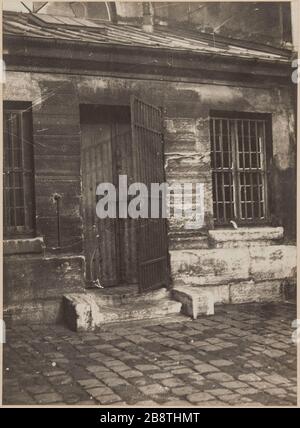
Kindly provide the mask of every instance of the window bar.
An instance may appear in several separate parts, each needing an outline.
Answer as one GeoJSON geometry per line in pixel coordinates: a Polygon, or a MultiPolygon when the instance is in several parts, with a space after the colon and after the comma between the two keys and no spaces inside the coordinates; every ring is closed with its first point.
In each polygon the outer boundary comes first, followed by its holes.
{"type": "Polygon", "coordinates": [[[267,208],[267,199],[268,201],[267,194],[267,188],[266,184],[267,178],[266,157],[266,128],[265,130],[266,123],[267,122],[263,121],[263,136],[262,147],[263,151],[262,162],[263,167],[262,178],[262,182],[264,198],[263,204],[264,218],[266,218],[267,208]]]}
{"type": "Polygon", "coordinates": [[[219,221],[220,220],[219,213],[219,209],[218,190],[218,182],[216,168],[217,165],[216,160],[216,139],[215,141],[216,135],[216,119],[213,119],[213,142],[214,148],[213,152],[214,162],[214,175],[215,189],[216,199],[215,203],[217,220],[219,221]]]}
{"type": "Polygon", "coordinates": [[[249,161],[250,173],[249,171],[250,177],[250,181],[251,203],[251,207],[252,221],[255,217],[254,212],[254,200],[253,185],[253,181],[252,162],[252,156],[251,137],[251,123],[249,119],[248,124],[248,136],[249,142],[248,140],[249,146],[248,145],[249,151],[249,161]]]}
{"type": "Polygon", "coordinates": [[[255,121],[255,131],[256,145],[256,149],[257,163],[258,169],[256,177],[257,190],[258,200],[258,208],[259,218],[261,218],[262,217],[261,212],[260,195],[259,176],[260,172],[259,171],[260,163],[259,146],[258,127],[258,123],[259,122],[255,121]]]}
{"type": "Polygon", "coordinates": [[[249,162],[249,168],[251,171],[252,167],[252,161],[250,153],[251,153],[251,138],[250,125],[251,127],[250,122],[251,124],[250,120],[246,121],[248,122],[248,146],[249,162]]]}
{"type": "Polygon", "coordinates": [[[230,173],[229,176],[229,181],[230,189],[229,187],[230,201],[230,211],[231,217],[233,220],[235,215],[234,212],[234,201],[233,184],[232,173],[230,173]]]}
{"type": "MultiPolygon", "coordinates": [[[[20,145],[21,153],[20,151],[22,169],[23,185],[23,189],[24,189],[24,186],[26,182],[26,176],[25,178],[26,170],[24,156],[24,131],[23,124],[24,126],[23,116],[23,112],[20,112],[20,136],[21,142],[20,140],[20,145]]],[[[27,229],[29,225],[29,221],[28,217],[26,199],[25,191],[23,190],[23,198],[24,212],[24,221],[25,229],[27,229]]]]}
{"type": "Polygon", "coordinates": [[[9,135],[11,155],[12,159],[12,168],[10,173],[12,174],[11,192],[13,196],[13,206],[10,210],[10,212],[12,208],[13,214],[13,219],[14,217],[13,225],[15,229],[17,225],[16,211],[16,207],[15,182],[15,158],[14,143],[15,145],[14,138],[14,128],[13,113],[11,113],[10,122],[10,131],[9,135]]]}
{"type": "Polygon", "coordinates": [[[225,192],[224,183],[225,185],[224,178],[224,171],[222,171],[221,174],[222,190],[222,199],[223,215],[223,221],[226,221],[226,205],[225,196],[225,192]]]}
{"type": "Polygon", "coordinates": [[[221,162],[222,166],[222,170],[221,174],[222,178],[222,196],[223,216],[223,220],[226,221],[226,206],[225,193],[225,189],[224,184],[225,186],[224,173],[225,175],[224,168],[224,159],[223,140],[223,120],[220,120],[220,129],[219,142],[221,154],[221,158],[222,160],[221,162]]]}
{"type": "Polygon", "coordinates": [[[230,125],[231,137],[230,139],[232,147],[232,165],[233,171],[232,173],[233,183],[234,207],[234,212],[235,218],[239,218],[241,216],[240,209],[241,211],[240,204],[240,193],[239,195],[240,189],[240,173],[238,169],[238,158],[237,160],[238,154],[238,124],[237,126],[238,121],[235,119],[230,121],[230,125]]]}
{"type": "Polygon", "coordinates": [[[254,195],[253,190],[253,174],[252,170],[249,172],[250,176],[250,186],[251,202],[250,200],[251,206],[251,219],[252,221],[255,217],[254,212],[254,203],[253,199],[254,195]]]}
{"type": "Polygon", "coordinates": [[[229,191],[230,209],[230,215],[232,220],[234,217],[234,208],[233,197],[234,199],[233,190],[233,182],[232,178],[233,170],[232,151],[231,137],[230,134],[230,119],[227,119],[227,129],[228,149],[228,156],[229,166],[230,170],[228,174],[229,191]]]}
{"type": "Polygon", "coordinates": [[[236,201],[237,199],[236,208],[236,213],[238,218],[242,218],[242,210],[241,206],[242,202],[241,185],[241,172],[239,154],[238,126],[239,120],[235,119],[233,122],[233,137],[232,141],[234,142],[234,151],[233,149],[234,157],[234,163],[235,185],[236,190],[235,191],[236,201]]]}
{"type": "Polygon", "coordinates": [[[242,141],[243,159],[244,179],[244,198],[245,216],[246,221],[248,218],[248,213],[247,196],[248,176],[246,170],[246,162],[245,143],[245,122],[247,122],[243,120],[242,123],[242,129],[243,127],[242,136],[242,141]]]}
{"type": "MultiPolygon", "coordinates": [[[[242,164],[243,172],[243,179],[244,183],[242,187],[241,185],[241,217],[242,219],[246,219],[247,216],[246,205],[245,201],[246,197],[245,192],[247,179],[246,181],[245,165],[245,161],[244,144],[244,125],[243,120],[240,121],[241,129],[241,134],[242,148],[243,166],[242,164]],[[242,204],[244,202],[244,218],[243,215],[242,204]],[[242,191],[244,194],[244,200],[243,202],[242,199],[242,191]],[[243,190],[242,188],[243,186],[243,190]]],[[[240,159],[240,151],[239,153],[238,151],[238,163],[240,159]]],[[[239,140],[237,143],[238,149],[239,152],[239,142],[239,140]]],[[[240,169],[240,164],[239,167],[240,169]]]]}
{"type": "Polygon", "coordinates": [[[262,193],[263,187],[263,172],[262,174],[263,168],[263,160],[261,156],[262,152],[262,143],[263,127],[263,122],[260,122],[261,126],[261,133],[262,135],[258,136],[258,154],[260,157],[260,162],[261,162],[260,166],[260,170],[258,171],[257,182],[258,182],[259,198],[260,214],[261,214],[260,218],[263,218],[264,216],[263,198],[262,193]]]}
{"type": "Polygon", "coordinates": [[[247,156],[246,157],[245,146],[245,138],[246,134],[245,125],[246,121],[244,119],[242,122],[243,126],[242,139],[243,161],[244,177],[244,196],[245,216],[246,221],[249,218],[248,213],[247,195],[248,181],[248,177],[247,168],[249,173],[249,166],[246,162],[247,156]],[[248,169],[247,167],[248,165],[248,169]]]}
{"type": "Polygon", "coordinates": [[[8,201],[9,199],[9,188],[10,180],[9,173],[10,165],[9,158],[10,160],[9,147],[9,126],[8,121],[9,115],[5,115],[4,123],[6,138],[4,149],[6,153],[6,156],[4,168],[5,168],[4,173],[5,171],[4,178],[4,190],[5,188],[4,195],[4,206],[6,207],[5,212],[5,218],[6,226],[4,230],[7,230],[10,226],[9,205],[8,201]]]}

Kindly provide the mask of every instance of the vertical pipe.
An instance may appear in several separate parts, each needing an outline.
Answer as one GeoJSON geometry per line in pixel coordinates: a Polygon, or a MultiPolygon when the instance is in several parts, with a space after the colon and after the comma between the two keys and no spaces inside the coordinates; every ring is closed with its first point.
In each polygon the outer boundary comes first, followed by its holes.
{"type": "Polygon", "coordinates": [[[60,211],[60,207],[61,195],[57,194],[54,195],[54,200],[56,203],[57,224],[57,248],[60,249],[61,247],[61,226],[60,211]]]}

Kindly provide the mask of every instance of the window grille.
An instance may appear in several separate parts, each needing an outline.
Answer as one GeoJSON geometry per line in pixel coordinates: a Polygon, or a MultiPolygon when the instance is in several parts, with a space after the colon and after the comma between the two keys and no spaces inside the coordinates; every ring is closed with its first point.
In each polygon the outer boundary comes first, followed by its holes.
{"type": "Polygon", "coordinates": [[[216,224],[228,224],[232,219],[241,223],[266,222],[268,216],[267,195],[266,140],[266,128],[267,124],[265,119],[243,118],[230,118],[214,116],[210,120],[211,150],[211,159],[213,179],[213,199],[214,219],[216,224]]]}
{"type": "Polygon", "coordinates": [[[4,237],[14,237],[20,235],[29,235],[33,233],[34,225],[34,181],[33,158],[32,129],[32,123],[30,110],[17,108],[4,108],[4,184],[3,188],[4,190],[4,237]]]}

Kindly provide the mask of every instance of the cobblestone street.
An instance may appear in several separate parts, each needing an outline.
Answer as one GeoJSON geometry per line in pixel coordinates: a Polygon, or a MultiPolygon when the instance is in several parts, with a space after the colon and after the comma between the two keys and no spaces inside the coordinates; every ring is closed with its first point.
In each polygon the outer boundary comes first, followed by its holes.
{"type": "Polygon", "coordinates": [[[194,321],[182,316],[155,320],[110,325],[94,333],[74,333],[62,326],[41,327],[35,326],[24,326],[7,329],[7,343],[4,347],[4,404],[98,405],[185,406],[281,405],[285,406],[296,405],[296,347],[291,340],[291,321],[297,317],[295,305],[287,303],[277,304],[253,304],[219,307],[213,317],[202,317],[194,321]]]}

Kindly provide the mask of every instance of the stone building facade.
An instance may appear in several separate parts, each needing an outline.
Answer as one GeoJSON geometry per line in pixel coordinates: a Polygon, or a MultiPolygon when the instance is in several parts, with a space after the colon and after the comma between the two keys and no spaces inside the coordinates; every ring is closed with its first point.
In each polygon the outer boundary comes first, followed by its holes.
{"type": "MultiPolygon", "coordinates": [[[[4,300],[6,317],[12,321],[61,322],[64,316],[63,296],[86,295],[85,288],[87,265],[84,251],[86,218],[84,208],[82,161],[83,111],[88,106],[130,107],[130,100],[133,95],[150,104],[161,108],[164,113],[164,161],[166,178],[169,183],[186,181],[205,183],[205,224],[198,230],[187,230],[184,220],[170,221],[168,242],[173,299],[181,301],[183,312],[196,317],[198,312],[212,313],[214,304],[278,300],[286,297],[294,289],[296,270],[296,175],[295,86],[291,80],[291,51],[202,33],[197,34],[154,26],[152,34],[129,24],[116,25],[110,22],[95,23],[81,22],[79,31],[74,22],[53,23],[46,15],[8,12],[4,14],[4,57],[7,71],[4,89],[4,110],[13,121],[21,111],[29,113],[27,140],[31,146],[32,166],[32,204],[24,211],[33,213],[33,223],[28,234],[18,235],[8,232],[4,244],[5,259],[4,300]],[[216,184],[217,165],[213,166],[214,141],[228,142],[238,130],[239,123],[243,123],[251,136],[250,121],[256,130],[256,143],[265,145],[259,151],[265,166],[264,186],[269,190],[262,197],[240,196],[240,219],[229,214],[225,207],[237,203],[232,196],[220,195],[227,179],[224,154],[220,172],[223,176],[223,188],[216,184]],[[246,215],[241,212],[248,202],[253,215],[246,215]],[[228,135],[217,133],[215,126],[224,126],[228,135]],[[218,203],[224,208],[223,216],[216,211],[218,203]],[[230,222],[232,218],[238,224],[236,230],[230,222]],[[265,131],[258,131],[263,122],[265,131]]],[[[89,299],[83,298],[88,311],[92,304],[89,299]]],[[[250,193],[256,190],[245,182],[244,192],[248,186],[250,193]]],[[[23,126],[27,121],[21,112],[23,126]]]]}

